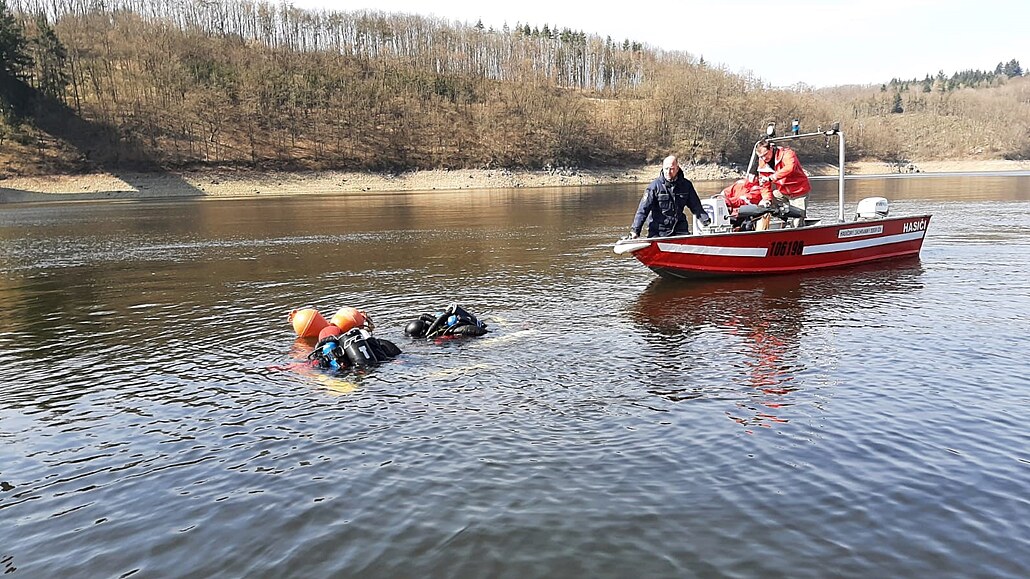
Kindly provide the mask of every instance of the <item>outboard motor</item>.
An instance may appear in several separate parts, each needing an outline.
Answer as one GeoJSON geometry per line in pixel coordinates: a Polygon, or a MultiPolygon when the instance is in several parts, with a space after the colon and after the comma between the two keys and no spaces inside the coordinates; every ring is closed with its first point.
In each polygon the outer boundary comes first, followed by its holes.
{"type": "Polygon", "coordinates": [[[704,232],[709,232],[730,231],[731,227],[730,217],[730,213],[723,196],[717,195],[709,198],[701,200],[701,205],[711,220],[710,225],[706,227],[698,220],[696,216],[693,216],[693,230],[695,235],[704,232]]]}
{"type": "Polygon", "coordinates": [[[869,197],[859,201],[857,208],[856,220],[872,220],[886,218],[889,212],[889,203],[887,199],[882,197],[869,197]]]}

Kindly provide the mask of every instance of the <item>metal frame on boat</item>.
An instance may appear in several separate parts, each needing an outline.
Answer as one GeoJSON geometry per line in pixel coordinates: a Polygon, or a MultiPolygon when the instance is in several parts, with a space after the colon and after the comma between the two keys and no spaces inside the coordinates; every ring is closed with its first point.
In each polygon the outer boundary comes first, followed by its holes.
{"type": "MultiPolygon", "coordinates": [[[[774,227],[763,231],[733,231],[719,216],[726,213],[724,200],[718,195],[702,201],[713,222],[707,228],[694,219],[692,235],[618,240],[613,249],[616,254],[630,253],[642,263],[663,277],[692,278],[744,275],[779,274],[843,266],[918,255],[931,217],[927,214],[901,217],[887,217],[889,206],[885,198],[871,198],[861,201],[853,221],[845,220],[845,135],[836,123],[831,130],[774,137],[770,131],[770,143],[817,137],[838,139],[838,222],[830,223],[808,219],[794,227],[790,220],[773,218],[774,227]]],[[[753,151],[748,169],[757,161],[753,151]]]]}

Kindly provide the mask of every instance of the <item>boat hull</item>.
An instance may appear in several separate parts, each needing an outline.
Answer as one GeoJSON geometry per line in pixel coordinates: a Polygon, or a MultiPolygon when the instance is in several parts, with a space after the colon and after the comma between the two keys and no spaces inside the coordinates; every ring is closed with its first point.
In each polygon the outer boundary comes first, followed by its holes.
{"type": "Polygon", "coordinates": [[[918,255],[930,220],[930,215],[911,216],[762,231],[644,239],[624,240],[615,245],[615,253],[631,253],[642,263],[663,277],[682,278],[704,278],[730,276],[779,274],[845,266],[918,255]]]}

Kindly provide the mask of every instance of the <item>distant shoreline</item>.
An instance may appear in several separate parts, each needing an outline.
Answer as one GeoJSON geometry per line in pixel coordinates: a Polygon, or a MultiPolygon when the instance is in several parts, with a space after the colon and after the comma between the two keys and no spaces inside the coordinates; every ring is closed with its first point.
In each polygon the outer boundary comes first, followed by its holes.
{"type": "MultiPolygon", "coordinates": [[[[432,170],[397,174],[350,172],[269,172],[223,169],[210,169],[177,173],[148,173],[61,175],[0,179],[0,203],[126,199],[205,198],[280,196],[366,192],[447,191],[504,188],[560,187],[628,183],[639,183],[641,187],[658,175],[658,165],[620,168],[539,170],[482,169],[432,170]]],[[[1030,171],[1030,161],[984,160],[911,162],[904,167],[904,173],[992,172],[1030,171]]],[[[684,167],[686,177],[698,182],[734,180],[741,175],[739,168],[711,164],[684,167]]],[[[887,163],[861,161],[847,164],[848,175],[897,175],[899,171],[887,163]]],[[[836,165],[816,164],[805,168],[813,175],[836,175],[836,165]]],[[[714,194],[710,187],[698,186],[701,195],[714,194]]]]}

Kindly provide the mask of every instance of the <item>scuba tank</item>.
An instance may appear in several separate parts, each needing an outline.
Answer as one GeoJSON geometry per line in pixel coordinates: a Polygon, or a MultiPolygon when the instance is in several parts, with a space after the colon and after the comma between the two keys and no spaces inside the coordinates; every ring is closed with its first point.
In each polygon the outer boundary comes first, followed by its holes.
{"type": "Polygon", "coordinates": [[[371,335],[368,331],[361,328],[354,328],[343,335],[343,350],[348,360],[355,366],[360,367],[364,367],[378,364],[381,360],[377,356],[371,341],[373,339],[371,335]]]}
{"type": "Polygon", "coordinates": [[[394,344],[386,340],[380,340],[373,337],[369,331],[363,328],[355,328],[344,334],[335,336],[328,336],[318,342],[314,350],[308,355],[308,359],[314,361],[322,370],[337,371],[345,370],[354,367],[363,368],[376,365],[400,354],[401,350],[394,344]]]}
{"type": "Polygon", "coordinates": [[[446,310],[435,314],[422,314],[419,318],[408,323],[405,329],[405,334],[411,337],[433,339],[446,336],[480,336],[487,333],[486,324],[480,321],[473,315],[456,303],[452,303],[446,310]]]}
{"type": "Polygon", "coordinates": [[[477,319],[475,316],[457,304],[453,304],[448,310],[451,315],[447,317],[446,328],[442,335],[457,336],[480,336],[487,333],[486,324],[477,319]]]}
{"type": "Polygon", "coordinates": [[[485,324],[479,323],[481,324],[466,324],[460,325],[451,330],[449,330],[447,335],[463,337],[473,337],[485,335],[487,331],[485,324]]]}

